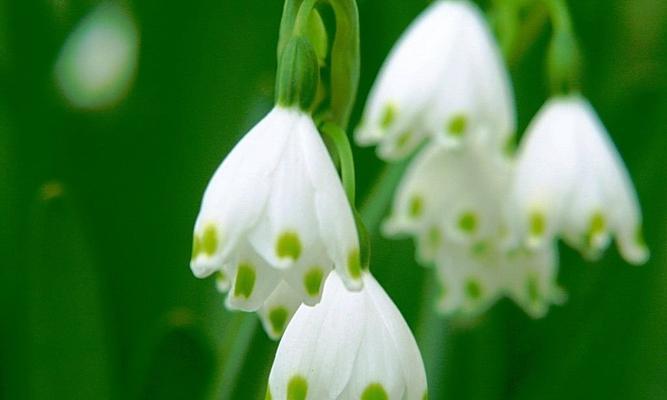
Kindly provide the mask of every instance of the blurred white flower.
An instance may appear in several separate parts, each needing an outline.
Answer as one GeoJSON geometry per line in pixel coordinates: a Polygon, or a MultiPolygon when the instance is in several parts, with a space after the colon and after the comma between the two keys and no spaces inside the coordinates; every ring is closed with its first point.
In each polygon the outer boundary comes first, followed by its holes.
{"type": "Polygon", "coordinates": [[[269,379],[269,392],[266,397],[277,400],[392,399],[403,399],[418,400],[427,398],[427,383],[422,359],[412,333],[394,304],[370,273],[363,272],[364,288],[358,292],[351,292],[346,289],[337,273],[332,273],[326,281],[322,301],[314,307],[302,305],[295,314],[279,345],[269,379]]]}
{"type": "Polygon", "coordinates": [[[598,258],[615,235],[622,256],[629,262],[639,265],[647,260],[649,253],[642,237],[642,217],[636,193],[622,160],[591,105],[582,96],[553,97],[543,106],[530,125],[519,149],[516,174],[511,195],[512,214],[510,220],[516,224],[514,228],[519,239],[532,248],[547,245],[558,235],[562,235],[567,242],[591,259],[598,258]]]}
{"type": "Polygon", "coordinates": [[[128,92],[135,76],[138,62],[139,42],[139,33],[134,21],[127,10],[113,3],[103,2],[94,11],[84,18],[67,39],[60,53],[55,66],[56,81],[66,99],[75,107],[85,109],[97,109],[111,107],[123,99],[128,92]]]}
{"type": "Polygon", "coordinates": [[[489,156],[488,152],[478,146],[469,146],[459,151],[451,151],[436,142],[425,147],[410,164],[396,191],[391,215],[384,225],[384,232],[389,235],[408,234],[416,237],[420,261],[427,262],[433,261],[435,255],[446,240],[455,243],[471,245],[497,237],[504,229],[501,211],[506,195],[512,172],[512,164],[507,158],[489,156]]]}
{"type": "MultiPolygon", "coordinates": [[[[229,291],[226,304],[229,308],[252,311],[283,298],[278,287],[284,280],[298,300],[312,305],[319,302],[323,281],[335,266],[351,290],[359,290],[362,285],[358,238],[353,214],[332,161],[310,116],[299,110],[276,107],[246,135],[229,154],[215,173],[206,190],[195,226],[191,268],[196,277],[204,277],[220,270],[218,288],[229,291]]],[[[268,330],[273,337],[281,329],[268,330]]],[[[270,316],[270,308],[264,314],[270,316]]]]}
{"type": "Polygon", "coordinates": [[[362,145],[377,144],[379,157],[386,159],[397,159],[410,153],[425,137],[430,136],[451,147],[466,141],[483,141],[501,150],[513,136],[515,129],[514,101],[509,77],[496,44],[479,9],[468,1],[438,0],[417,18],[403,35],[389,55],[370,93],[361,124],[356,133],[357,142],[362,145]]]}

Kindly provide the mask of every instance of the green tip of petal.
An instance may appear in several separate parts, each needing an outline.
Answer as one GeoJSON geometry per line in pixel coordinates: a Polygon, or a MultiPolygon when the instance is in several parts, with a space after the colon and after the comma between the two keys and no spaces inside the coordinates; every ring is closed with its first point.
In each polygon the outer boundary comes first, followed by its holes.
{"type": "Polygon", "coordinates": [[[267,391],[265,396],[265,400],[272,400],[272,396],[270,390],[270,388],[267,388],[267,391]]]}
{"type": "Polygon", "coordinates": [[[465,290],[466,294],[469,298],[473,300],[477,300],[481,298],[482,296],[482,287],[479,281],[474,279],[470,279],[466,282],[465,286],[465,290]]]}
{"type": "Polygon", "coordinates": [[[253,291],[256,279],[256,273],[252,265],[248,263],[241,263],[238,267],[234,287],[234,297],[242,297],[248,299],[251,295],[253,291]]]}
{"type": "Polygon", "coordinates": [[[465,212],[460,215],[458,222],[459,229],[464,232],[468,234],[473,234],[477,230],[478,222],[478,216],[474,212],[465,212]]]}
{"type": "Polygon", "coordinates": [[[546,230],[546,218],[544,214],[537,211],[535,211],[530,214],[529,219],[529,232],[532,237],[541,237],[545,234],[546,230]]]}
{"type": "Polygon", "coordinates": [[[392,103],[388,103],[385,107],[382,113],[380,124],[381,128],[385,130],[391,126],[395,120],[397,112],[396,106],[392,103]]]}
{"type": "Polygon", "coordinates": [[[361,396],[361,400],[388,400],[388,396],[383,386],[379,383],[372,383],[367,386],[363,392],[361,396]]]}
{"type": "Polygon", "coordinates": [[[276,243],[276,253],[279,258],[284,259],[291,259],[295,261],[299,259],[302,249],[301,242],[297,233],[291,231],[287,231],[282,233],[279,237],[276,243]]]}
{"type": "Polygon", "coordinates": [[[416,194],[411,197],[409,202],[408,209],[408,213],[410,217],[414,219],[418,218],[423,215],[424,205],[424,201],[422,196],[416,194]]]}
{"type": "Polygon", "coordinates": [[[314,297],[318,295],[320,291],[321,285],[324,275],[323,271],[318,267],[312,267],[304,276],[304,286],[309,296],[314,297]]]}
{"type": "Polygon", "coordinates": [[[201,244],[201,248],[206,255],[210,256],[214,255],[217,249],[218,245],[218,237],[216,228],[212,225],[206,226],[202,235],[201,244]]]}
{"type": "Polygon", "coordinates": [[[361,263],[359,251],[358,249],[354,249],[349,252],[348,256],[347,265],[348,272],[351,277],[355,279],[361,279],[361,263]]]}
{"type": "Polygon", "coordinates": [[[270,310],[268,317],[269,317],[269,321],[274,332],[280,334],[284,331],[288,318],[288,312],[286,308],[282,306],[278,306],[270,310]]]}
{"type": "Polygon", "coordinates": [[[287,400],[305,400],[307,395],[308,388],[308,384],[305,378],[298,375],[291,378],[287,386],[287,400]]]}
{"type": "Polygon", "coordinates": [[[423,396],[422,399],[423,400],[428,400],[428,391],[425,391],[423,396]]]}
{"type": "Polygon", "coordinates": [[[467,117],[463,114],[459,114],[452,117],[447,124],[446,128],[448,133],[452,136],[459,137],[463,136],[466,131],[468,123],[467,117]]]}

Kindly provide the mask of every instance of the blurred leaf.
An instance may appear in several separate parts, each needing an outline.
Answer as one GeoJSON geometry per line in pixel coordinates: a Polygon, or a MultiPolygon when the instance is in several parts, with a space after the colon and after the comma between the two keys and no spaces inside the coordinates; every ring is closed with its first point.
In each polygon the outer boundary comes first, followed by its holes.
{"type": "Polygon", "coordinates": [[[206,397],[213,377],[215,362],[214,356],[215,350],[207,337],[192,324],[192,314],[187,310],[175,310],[171,314],[163,335],[157,341],[148,369],[147,377],[141,398],[146,399],[202,399],[206,397]]]}
{"type": "Polygon", "coordinates": [[[28,308],[28,346],[30,398],[105,399],[111,398],[108,340],[104,320],[102,316],[101,297],[98,290],[97,271],[79,220],[60,182],[52,182],[43,185],[33,207],[29,235],[25,252],[27,259],[28,286],[26,292],[28,308]]]}

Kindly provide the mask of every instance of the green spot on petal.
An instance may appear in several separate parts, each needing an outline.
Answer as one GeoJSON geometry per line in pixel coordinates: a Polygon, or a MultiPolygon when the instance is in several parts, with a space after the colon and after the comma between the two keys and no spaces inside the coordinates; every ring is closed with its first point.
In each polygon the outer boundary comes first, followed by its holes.
{"type": "Polygon", "coordinates": [[[503,147],[503,153],[507,156],[509,157],[514,155],[516,151],[516,145],[515,136],[513,135],[509,135],[506,140],[503,147]]]}
{"type": "Polygon", "coordinates": [[[396,141],[396,147],[399,149],[403,149],[409,142],[411,138],[412,134],[410,131],[405,131],[399,135],[396,141]]]}
{"type": "Polygon", "coordinates": [[[254,288],[256,277],[256,273],[252,265],[248,263],[242,263],[238,266],[234,288],[234,297],[243,297],[247,299],[250,297],[254,288]]]}
{"type": "Polygon", "coordinates": [[[304,276],[304,286],[309,296],[314,297],[318,295],[320,291],[322,281],[324,275],[322,270],[318,267],[312,267],[304,276]]]}
{"type": "Polygon", "coordinates": [[[477,228],[478,223],[478,219],[477,215],[473,212],[466,212],[461,214],[458,221],[458,225],[461,230],[466,233],[471,234],[475,232],[477,228]]]}
{"type": "Polygon", "coordinates": [[[274,332],[278,333],[282,333],[284,330],[287,322],[288,316],[288,312],[286,308],[281,306],[271,309],[268,316],[269,317],[269,321],[271,325],[274,332]]]}
{"type": "Polygon", "coordinates": [[[382,129],[388,129],[392,125],[395,120],[397,112],[396,108],[393,104],[389,103],[385,107],[382,114],[380,125],[382,129]]]}
{"type": "Polygon", "coordinates": [[[363,392],[361,396],[361,400],[388,400],[388,396],[383,386],[379,383],[372,383],[367,386],[363,392]]]}
{"type": "Polygon", "coordinates": [[[450,119],[447,125],[447,131],[451,136],[459,137],[463,136],[467,128],[468,122],[467,117],[463,114],[458,114],[450,119]]]}
{"type": "Polygon", "coordinates": [[[440,245],[442,239],[442,235],[440,229],[436,226],[432,226],[428,231],[428,242],[431,247],[436,248],[440,245]]]}
{"type": "Polygon", "coordinates": [[[423,400],[428,400],[428,393],[429,392],[425,391],[423,396],[422,399],[423,400]]]}
{"type": "Polygon", "coordinates": [[[265,396],[265,400],[272,400],[272,396],[270,390],[270,388],[267,388],[267,391],[265,396]]]}
{"type": "Polygon", "coordinates": [[[540,212],[535,211],[530,214],[529,219],[529,227],[530,235],[534,237],[541,237],[545,234],[546,230],[546,218],[544,214],[540,212]]]}
{"type": "Polygon", "coordinates": [[[418,218],[423,214],[424,204],[423,198],[419,195],[414,194],[409,202],[408,209],[409,216],[414,219],[418,218]]]}
{"type": "Polygon", "coordinates": [[[539,300],[539,291],[538,282],[536,278],[537,277],[530,275],[532,276],[529,276],[526,282],[526,288],[528,296],[529,301],[533,304],[537,303],[539,300]]]}
{"type": "Polygon", "coordinates": [[[297,375],[297,376],[292,377],[288,383],[287,390],[287,400],[305,400],[307,395],[308,388],[308,384],[305,378],[301,376],[297,375]]]}
{"type": "Polygon", "coordinates": [[[466,282],[465,286],[465,290],[466,294],[469,298],[473,300],[477,300],[481,298],[482,296],[482,287],[479,281],[474,279],[470,279],[466,282]]]}
{"type": "Polygon", "coordinates": [[[276,253],[278,257],[284,259],[288,258],[295,261],[299,259],[302,249],[300,240],[296,232],[288,231],[282,233],[279,237],[276,243],[276,253]]]}
{"type": "Polygon", "coordinates": [[[355,279],[361,279],[361,268],[359,251],[358,249],[354,249],[349,252],[348,257],[347,264],[348,272],[351,277],[355,279]]]}
{"type": "Polygon", "coordinates": [[[606,229],[606,221],[604,215],[600,212],[595,212],[591,217],[589,225],[589,231],[591,236],[599,235],[604,233],[606,229]]]}
{"type": "Polygon", "coordinates": [[[204,230],[201,241],[201,248],[203,249],[204,253],[210,256],[214,255],[217,249],[218,242],[217,232],[214,225],[207,225],[204,230]]]}
{"type": "Polygon", "coordinates": [[[483,255],[488,251],[490,246],[488,242],[486,241],[479,241],[472,246],[472,251],[475,255],[479,256],[483,255]]]}

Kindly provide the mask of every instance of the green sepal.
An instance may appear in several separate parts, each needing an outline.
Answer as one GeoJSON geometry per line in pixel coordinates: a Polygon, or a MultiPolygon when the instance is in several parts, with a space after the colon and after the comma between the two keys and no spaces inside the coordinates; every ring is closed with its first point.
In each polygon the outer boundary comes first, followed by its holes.
{"type": "Polygon", "coordinates": [[[305,37],[299,36],[291,39],[287,44],[282,54],[278,68],[276,87],[276,100],[277,104],[287,107],[296,106],[305,111],[310,110],[314,102],[317,91],[319,79],[319,66],[317,56],[313,47],[305,37]]]}

